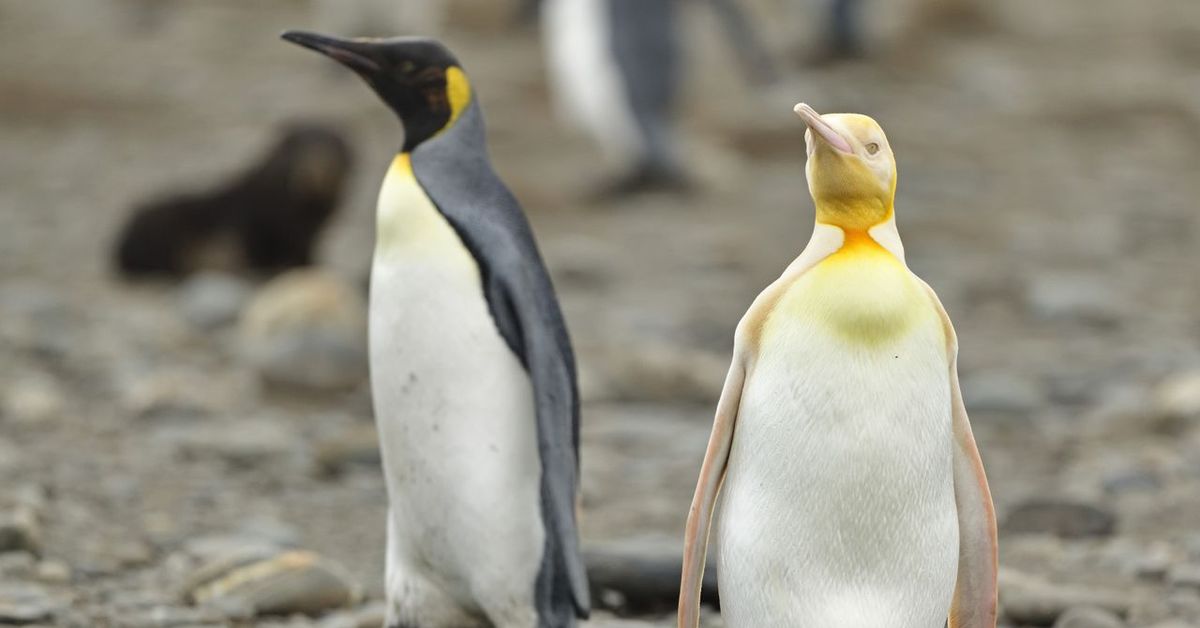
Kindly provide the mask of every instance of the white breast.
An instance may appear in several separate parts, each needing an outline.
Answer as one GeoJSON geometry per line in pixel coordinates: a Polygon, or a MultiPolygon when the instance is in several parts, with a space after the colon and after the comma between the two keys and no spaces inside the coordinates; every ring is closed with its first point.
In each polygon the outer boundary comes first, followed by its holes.
{"type": "Polygon", "coordinates": [[[544,0],[543,5],[543,29],[550,80],[561,116],[590,134],[605,152],[605,158],[616,164],[623,165],[642,151],[642,137],[632,113],[626,87],[616,63],[610,43],[610,20],[607,0],[544,0]]]}
{"type": "Polygon", "coordinates": [[[952,432],[947,357],[941,323],[928,300],[915,300],[920,293],[899,282],[886,302],[877,289],[859,299],[849,292],[845,277],[815,275],[837,294],[811,283],[791,288],[764,331],[760,350],[744,388],[727,476],[723,485],[719,530],[719,573],[723,614],[729,627],[782,626],[868,628],[940,628],[946,618],[956,578],[958,539],[952,475],[952,432]],[[856,324],[868,334],[856,341],[843,327],[856,324]]]}
{"type": "MultiPolygon", "coordinates": [[[[422,587],[436,587],[471,612],[483,612],[504,625],[533,625],[533,586],[542,555],[544,535],[539,508],[540,457],[537,450],[531,380],[502,338],[488,311],[477,263],[413,177],[405,155],[399,156],[386,180],[379,199],[377,244],[371,282],[370,335],[372,385],[392,511],[388,582],[389,597],[421,596],[422,587]]],[[[420,606],[426,601],[399,599],[399,605],[420,606]]],[[[439,626],[439,619],[425,616],[422,625],[439,626]]]]}

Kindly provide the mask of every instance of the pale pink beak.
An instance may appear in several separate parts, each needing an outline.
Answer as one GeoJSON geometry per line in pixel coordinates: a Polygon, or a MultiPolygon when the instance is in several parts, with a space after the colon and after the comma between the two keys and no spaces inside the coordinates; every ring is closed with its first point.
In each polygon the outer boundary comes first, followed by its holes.
{"type": "Polygon", "coordinates": [[[799,103],[794,108],[794,112],[803,120],[816,136],[820,137],[823,141],[835,149],[846,154],[853,154],[853,149],[847,140],[829,124],[822,119],[821,115],[810,106],[804,103],[799,103]]]}

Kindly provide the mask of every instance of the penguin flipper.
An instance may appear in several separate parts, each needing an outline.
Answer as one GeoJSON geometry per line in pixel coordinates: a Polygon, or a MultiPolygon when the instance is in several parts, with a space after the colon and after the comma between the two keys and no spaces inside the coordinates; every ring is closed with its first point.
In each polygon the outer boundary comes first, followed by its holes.
{"type": "Polygon", "coordinates": [[[950,376],[954,449],[953,454],[954,484],[959,524],[960,552],[956,586],[948,620],[948,628],[994,628],[997,622],[998,568],[997,527],[993,504],[983,465],[972,431],[961,392],[957,370],[957,339],[948,315],[932,289],[924,285],[942,318],[950,361],[950,376]]]}
{"type": "Polygon", "coordinates": [[[507,272],[494,276],[489,289],[493,310],[503,309],[507,315],[495,316],[506,338],[519,344],[518,356],[525,365],[532,381],[536,410],[537,440],[542,470],[541,507],[546,539],[544,552],[536,586],[535,600],[540,616],[540,626],[573,626],[572,617],[586,618],[590,612],[590,597],[585,567],[580,547],[576,517],[576,499],[579,483],[579,407],[574,358],[565,326],[548,275],[529,268],[529,272],[507,272]]]}
{"type": "Polygon", "coordinates": [[[998,559],[997,528],[993,504],[984,469],[963,402],[954,358],[951,366],[954,442],[954,482],[959,521],[960,553],[957,582],[949,619],[949,628],[994,628],[997,620],[997,581],[998,559]]]}
{"type": "Polygon", "coordinates": [[[740,355],[736,351],[717,408],[713,426],[686,524],[683,561],[678,608],[678,628],[697,628],[699,621],[699,608],[711,522],[717,496],[724,477],[730,452],[745,379],[745,369],[740,355]]]}

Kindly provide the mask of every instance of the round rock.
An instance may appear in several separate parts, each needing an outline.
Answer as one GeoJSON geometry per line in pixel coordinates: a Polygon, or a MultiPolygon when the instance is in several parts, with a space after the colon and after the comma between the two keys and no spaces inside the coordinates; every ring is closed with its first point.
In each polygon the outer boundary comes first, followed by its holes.
{"type": "Polygon", "coordinates": [[[188,278],[179,289],[178,302],[184,318],[194,325],[202,329],[214,329],[228,325],[236,321],[242,309],[252,293],[252,288],[246,281],[231,275],[213,272],[203,272],[188,278]]]}
{"type": "Polygon", "coordinates": [[[1069,609],[1059,617],[1052,628],[1125,628],[1126,624],[1118,617],[1112,613],[1103,609],[1089,606],[1082,606],[1069,609]]]}
{"type": "Polygon", "coordinates": [[[1010,534],[1050,534],[1064,538],[1079,538],[1108,536],[1114,533],[1118,519],[1114,512],[1101,506],[1076,501],[1049,499],[1035,499],[1021,503],[1010,511],[1004,522],[1003,529],[1010,534]]]}
{"type": "Polygon", "coordinates": [[[353,286],[329,272],[311,269],[289,272],[266,284],[255,296],[244,312],[239,323],[243,355],[268,383],[304,389],[330,391],[352,388],[364,380],[367,372],[366,336],[366,305],[364,299],[353,286]]]}

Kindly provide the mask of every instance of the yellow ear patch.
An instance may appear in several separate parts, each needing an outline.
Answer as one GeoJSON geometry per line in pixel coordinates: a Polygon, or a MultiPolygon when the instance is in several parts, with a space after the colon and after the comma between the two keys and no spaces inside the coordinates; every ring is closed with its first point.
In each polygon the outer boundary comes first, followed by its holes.
{"type": "Polygon", "coordinates": [[[470,103],[471,95],[471,87],[469,81],[462,69],[456,66],[450,66],[445,73],[447,98],[450,104],[451,112],[449,119],[443,130],[454,125],[470,103]]]}

